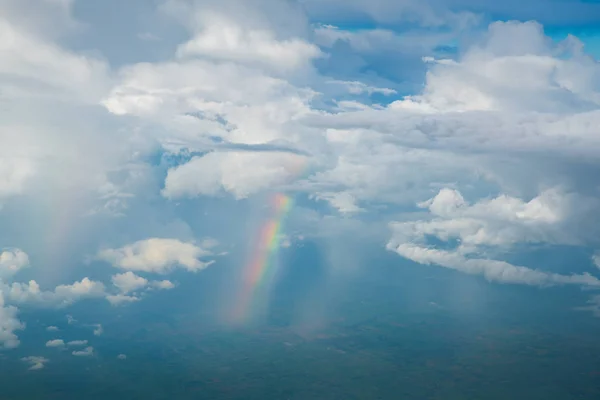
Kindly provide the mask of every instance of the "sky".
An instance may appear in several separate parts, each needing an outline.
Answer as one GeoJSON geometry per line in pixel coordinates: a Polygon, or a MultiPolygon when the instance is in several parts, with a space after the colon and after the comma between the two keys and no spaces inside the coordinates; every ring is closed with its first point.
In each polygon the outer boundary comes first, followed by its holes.
{"type": "MultiPolygon", "coordinates": [[[[188,279],[229,264],[238,266],[227,291],[223,314],[239,323],[251,318],[254,292],[272,280],[272,260],[276,253],[316,242],[327,245],[327,267],[339,277],[368,265],[372,249],[421,266],[470,275],[497,285],[525,285],[547,290],[562,286],[580,289],[587,298],[580,306],[592,318],[600,315],[600,233],[596,218],[600,211],[600,1],[347,0],[128,0],[0,0],[0,349],[8,356],[19,348],[28,329],[27,313],[61,313],[70,326],[74,306],[83,314],[108,305],[115,312],[178,291],[188,279]],[[563,254],[558,264],[531,254],[563,254]]],[[[91,341],[103,333],[103,320],[85,321],[93,336],[66,341],[55,326],[45,327],[56,335],[40,340],[41,346],[68,348],[74,357],[89,357],[96,351],[91,341]]],[[[47,358],[34,353],[22,360],[33,371],[52,365],[47,358]]]]}

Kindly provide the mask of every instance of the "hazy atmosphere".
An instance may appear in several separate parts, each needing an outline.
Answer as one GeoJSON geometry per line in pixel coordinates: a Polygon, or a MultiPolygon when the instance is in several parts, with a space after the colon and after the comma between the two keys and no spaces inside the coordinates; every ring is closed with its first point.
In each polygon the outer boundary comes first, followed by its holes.
{"type": "Polygon", "coordinates": [[[0,0],[0,399],[277,399],[596,400],[600,398],[600,1],[590,0],[61,0],[0,0]]]}

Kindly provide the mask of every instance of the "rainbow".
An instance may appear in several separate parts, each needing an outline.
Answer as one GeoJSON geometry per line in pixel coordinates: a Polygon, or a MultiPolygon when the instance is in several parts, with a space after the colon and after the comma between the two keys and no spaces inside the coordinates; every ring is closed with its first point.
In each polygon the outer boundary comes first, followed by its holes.
{"type": "Polygon", "coordinates": [[[281,236],[280,234],[285,217],[288,213],[292,206],[293,200],[288,196],[281,193],[277,193],[272,197],[273,215],[261,228],[258,243],[254,251],[251,259],[244,269],[244,275],[241,289],[234,317],[235,321],[242,322],[250,318],[253,310],[256,309],[257,295],[264,292],[270,285],[275,274],[275,263],[280,246],[281,236]]]}

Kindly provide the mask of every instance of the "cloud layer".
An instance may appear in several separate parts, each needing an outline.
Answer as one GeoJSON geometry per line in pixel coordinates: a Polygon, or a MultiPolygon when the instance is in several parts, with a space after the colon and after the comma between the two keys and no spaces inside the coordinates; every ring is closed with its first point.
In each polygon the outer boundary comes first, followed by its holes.
{"type": "MultiPolygon", "coordinates": [[[[263,217],[265,200],[276,191],[299,199],[290,233],[315,240],[342,234],[365,235],[388,228],[387,249],[415,262],[449,268],[497,282],[546,286],[567,284],[598,288],[600,230],[594,220],[599,211],[600,135],[600,64],[589,52],[584,38],[551,36],[542,25],[581,24],[599,7],[578,1],[563,16],[550,17],[538,0],[512,20],[489,21],[490,12],[511,16],[508,6],[466,1],[306,1],[301,4],[271,0],[182,1],[162,0],[151,11],[155,30],[130,32],[126,55],[117,56],[117,46],[102,41],[106,20],[79,21],[74,15],[74,1],[36,0],[0,2],[0,333],[0,347],[13,348],[19,345],[19,307],[65,308],[84,300],[101,300],[115,305],[136,307],[143,298],[179,286],[166,275],[176,272],[198,272],[212,265],[220,255],[247,247],[247,221],[263,217]],[[589,271],[554,273],[542,265],[512,265],[505,256],[529,246],[566,246],[589,252],[589,271]],[[528,13],[540,14],[540,22],[526,20],[528,13]],[[141,50],[150,43],[154,53],[141,50]],[[91,273],[96,267],[107,275],[91,273]]],[[[43,368],[46,358],[28,357],[32,369],[43,368]]],[[[94,355],[93,347],[72,352],[77,356],[94,355]]]]}

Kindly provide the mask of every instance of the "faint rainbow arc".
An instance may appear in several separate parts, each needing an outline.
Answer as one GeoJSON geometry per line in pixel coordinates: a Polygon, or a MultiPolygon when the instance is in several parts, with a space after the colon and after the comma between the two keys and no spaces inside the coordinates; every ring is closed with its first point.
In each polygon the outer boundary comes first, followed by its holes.
{"type": "Polygon", "coordinates": [[[274,275],[275,269],[275,263],[280,246],[282,226],[285,218],[291,209],[294,201],[287,195],[280,193],[276,193],[272,199],[274,211],[273,215],[261,228],[257,247],[254,249],[253,256],[244,270],[245,274],[234,317],[237,322],[243,322],[252,317],[252,313],[258,300],[257,295],[261,289],[266,289],[270,284],[274,275]]]}

